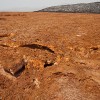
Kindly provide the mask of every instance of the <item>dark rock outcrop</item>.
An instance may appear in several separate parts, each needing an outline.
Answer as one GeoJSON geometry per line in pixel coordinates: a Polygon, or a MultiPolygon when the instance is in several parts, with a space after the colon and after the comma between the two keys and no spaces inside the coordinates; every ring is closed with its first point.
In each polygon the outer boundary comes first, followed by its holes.
{"type": "Polygon", "coordinates": [[[78,4],[66,5],[57,6],[49,7],[38,11],[47,12],[61,12],[74,13],[99,13],[100,15],[100,2],[96,2],[92,3],[82,3],[78,4]]]}

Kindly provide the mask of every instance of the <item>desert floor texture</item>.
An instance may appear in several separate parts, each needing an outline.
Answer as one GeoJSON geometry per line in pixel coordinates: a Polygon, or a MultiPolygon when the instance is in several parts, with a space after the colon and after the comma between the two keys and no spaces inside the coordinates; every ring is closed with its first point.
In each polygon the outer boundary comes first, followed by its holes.
{"type": "Polygon", "coordinates": [[[63,13],[59,13],[37,12],[31,13],[0,13],[0,100],[57,100],[100,100],[100,14],[95,14],[63,13]]]}

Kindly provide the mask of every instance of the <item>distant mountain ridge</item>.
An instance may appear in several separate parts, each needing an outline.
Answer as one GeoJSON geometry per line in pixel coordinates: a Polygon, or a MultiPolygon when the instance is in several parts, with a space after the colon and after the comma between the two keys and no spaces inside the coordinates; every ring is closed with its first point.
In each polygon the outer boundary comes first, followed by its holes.
{"type": "Polygon", "coordinates": [[[57,6],[49,7],[38,11],[47,12],[61,12],[74,13],[96,13],[100,14],[100,2],[95,2],[91,3],[83,3],[77,4],[65,5],[57,6]]]}

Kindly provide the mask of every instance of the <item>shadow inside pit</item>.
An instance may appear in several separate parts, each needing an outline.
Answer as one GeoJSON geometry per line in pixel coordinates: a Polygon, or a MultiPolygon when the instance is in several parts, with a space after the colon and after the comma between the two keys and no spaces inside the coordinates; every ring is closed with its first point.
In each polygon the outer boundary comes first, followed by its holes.
{"type": "Polygon", "coordinates": [[[55,64],[53,62],[49,64],[47,63],[44,64],[44,68],[49,67],[55,64]]]}
{"type": "Polygon", "coordinates": [[[89,49],[94,50],[95,50],[95,51],[99,49],[98,47],[92,47],[89,49]]]}
{"type": "Polygon", "coordinates": [[[14,74],[15,77],[17,77],[21,75],[21,74],[25,69],[25,64],[22,68],[15,73],[14,74]]]}
{"type": "Polygon", "coordinates": [[[0,18],[0,20],[6,21],[5,20],[7,19],[5,18],[0,18]]]}
{"type": "Polygon", "coordinates": [[[55,52],[46,46],[44,46],[36,44],[29,44],[27,45],[23,45],[19,47],[27,47],[33,49],[39,49],[46,50],[52,53],[53,53],[55,52]]]}
{"type": "Polygon", "coordinates": [[[4,68],[4,71],[17,78],[17,77],[21,75],[21,73],[25,70],[25,66],[26,65],[22,66],[22,68],[17,71],[17,72],[13,74],[10,72],[11,71],[4,68]]]}

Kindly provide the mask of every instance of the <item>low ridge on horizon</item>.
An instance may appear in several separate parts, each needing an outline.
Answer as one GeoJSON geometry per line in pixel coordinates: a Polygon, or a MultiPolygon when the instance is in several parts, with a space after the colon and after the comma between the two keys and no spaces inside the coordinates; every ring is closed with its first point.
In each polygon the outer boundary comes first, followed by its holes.
{"type": "Polygon", "coordinates": [[[53,6],[45,8],[41,10],[38,11],[41,12],[59,12],[72,13],[96,13],[100,14],[100,2],[94,2],[90,3],[81,3],[75,4],[63,5],[53,6]]]}

